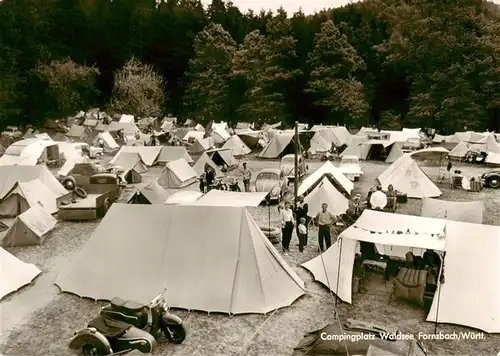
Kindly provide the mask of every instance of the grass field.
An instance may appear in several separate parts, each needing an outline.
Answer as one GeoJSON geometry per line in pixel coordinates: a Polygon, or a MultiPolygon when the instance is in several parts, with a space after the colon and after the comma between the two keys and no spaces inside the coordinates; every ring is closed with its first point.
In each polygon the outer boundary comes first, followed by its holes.
{"type": "MultiPolygon", "coordinates": [[[[4,355],[71,355],[68,344],[73,332],[85,326],[87,322],[97,314],[102,303],[97,303],[59,292],[53,281],[58,272],[66,266],[90,237],[98,222],[79,223],[59,222],[55,229],[41,246],[36,246],[7,249],[25,262],[36,264],[44,273],[35,280],[33,284],[7,297],[0,302],[2,317],[2,344],[0,353],[4,355]]],[[[299,254],[295,234],[292,241],[292,254],[284,257],[306,283],[307,293],[290,306],[268,315],[246,315],[230,316],[180,310],[175,311],[184,321],[188,329],[188,337],[182,345],[174,345],[161,341],[155,355],[237,355],[260,355],[265,356],[290,355],[304,334],[334,321],[334,299],[326,288],[313,280],[313,276],[299,265],[317,256],[316,233],[313,229],[310,233],[311,246],[303,253],[299,254]]],[[[399,327],[414,333],[433,333],[435,324],[425,322],[425,312],[402,302],[388,304],[389,290],[379,275],[373,275],[367,280],[366,292],[355,294],[352,305],[340,303],[339,310],[341,318],[354,318],[399,327]]],[[[488,336],[486,340],[436,341],[424,343],[432,355],[494,355],[500,350],[500,336],[488,336]]],[[[495,191],[487,189],[479,193],[473,193],[447,187],[440,184],[444,200],[463,201],[482,200],[485,204],[485,224],[500,225],[500,190],[495,191]]],[[[388,164],[362,163],[365,174],[356,185],[356,192],[364,194],[376,183],[376,177],[386,169],[388,164]]],[[[406,204],[402,204],[399,213],[419,215],[421,202],[417,200],[411,200],[406,204]]],[[[250,209],[253,218],[261,225],[267,225],[268,211],[266,207],[250,209]]],[[[255,172],[263,168],[277,166],[278,162],[265,162],[250,160],[248,166],[255,172]]],[[[437,329],[445,332],[469,330],[460,326],[439,325],[437,329]]],[[[159,175],[159,168],[154,167],[143,177],[150,181],[159,175]]],[[[434,167],[422,167],[431,178],[438,177],[438,169],[434,167]]],[[[463,172],[478,174],[482,169],[461,166],[463,172]]],[[[277,225],[277,209],[271,208],[272,224],[277,225]]],[[[310,171],[316,169],[321,163],[312,161],[309,165],[310,171]]],[[[133,189],[127,189],[124,200],[133,193],[133,189]]]]}

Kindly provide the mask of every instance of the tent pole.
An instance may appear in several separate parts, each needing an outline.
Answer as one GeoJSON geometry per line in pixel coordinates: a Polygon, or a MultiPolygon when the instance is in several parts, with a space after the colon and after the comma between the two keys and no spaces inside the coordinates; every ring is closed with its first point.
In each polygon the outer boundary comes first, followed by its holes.
{"type": "Polygon", "coordinates": [[[298,164],[299,138],[298,121],[295,121],[295,145],[294,166],[294,207],[298,206],[297,205],[298,195],[298,164]]]}
{"type": "Polygon", "coordinates": [[[437,334],[438,320],[439,311],[440,303],[440,297],[442,285],[444,284],[444,275],[443,276],[444,270],[444,261],[446,253],[446,251],[444,251],[443,255],[441,258],[441,264],[440,273],[438,279],[439,287],[437,304],[436,309],[436,316],[434,334],[437,334]],[[442,281],[443,283],[441,283],[441,279],[442,281]]]}

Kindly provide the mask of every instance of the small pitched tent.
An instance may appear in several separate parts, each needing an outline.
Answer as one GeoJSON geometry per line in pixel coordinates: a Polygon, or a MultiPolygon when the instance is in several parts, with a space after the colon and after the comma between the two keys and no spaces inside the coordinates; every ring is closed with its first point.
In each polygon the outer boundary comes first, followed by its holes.
{"type": "Polygon", "coordinates": [[[53,229],[57,222],[55,218],[48,213],[40,206],[34,206],[17,217],[13,224],[6,233],[2,243],[4,247],[8,247],[32,245],[37,245],[43,243],[46,234],[53,229]]]}
{"type": "Polygon", "coordinates": [[[368,154],[364,152],[368,149],[368,147],[363,145],[363,143],[365,143],[369,141],[367,137],[368,136],[353,135],[351,141],[350,145],[341,153],[341,158],[345,155],[354,155],[358,157],[359,158],[364,157],[368,154]]]}
{"type": "Polygon", "coordinates": [[[162,187],[156,182],[154,182],[139,188],[135,194],[129,199],[128,204],[164,204],[168,197],[169,197],[169,193],[162,187]]]}
{"type": "Polygon", "coordinates": [[[263,158],[272,159],[277,158],[289,153],[294,153],[294,133],[287,133],[276,133],[273,137],[269,142],[258,155],[259,158],[263,158]]]}
{"type": "Polygon", "coordinates": [[[232,314],[255,313],[266,313],[282,307],[288,306],[304,293],[304,283],[269,242],[245,208],[204,206],[162,205],[164,206],[114,204],[108,212],[83,249],[57,277],[55,283],[64,291],[99,300],[108,300],[119,294],[123,299],[147,303],[166,287],[168,291],[168,302],[171,307],[232,314]],[[139,283],[135,288],[130,288],[124,280],[133,280],[139,283]],[[127,247],[119,254],[115,254],[117,244],[127,247]],[[86,268],[91,257],[93,268],[86,268]]]}
{"type": "Polygon", "coordinates": [[[465,142],[461,141],[450,151],[449,156],[450,158],[459,159],[463,159],[466,155],[469,150],[469,148],[465,142]]]}
{"type": "Polygon", "coordinates": [[[118,152],[113,158],[110,162],[111,165],[115,164],[115,162],[118,158],[122,152],[126,152],[137,153],[139,154],[142,160],[148,167],[152,166],[156,164],[162,148],[161,146],[122,146],[118,152]]]}
{"type": "Polygon", "coordinates": [[[94,146],[98,147],[102,147],[104,152],[113,152],[119,149],[120,146],[117,144],[115,140],[109,132],[102,132],[98,134],[93,143],[94,146]]]}
{"type": "Polygon", "coordinates": [[[482,224],[483,222],[484,203],[481,201],[463,202],[447,201],[428,198],[424,198],[422,201],[421,216],[425,217],[438,218],[477,224],[482,224]]]}
{"type": "Polygon", "coordinates": [[[193,168],[196,173],[198,177],[205,171],[205,166],[208,165],[214,170],[216,177],[222,177],[225,175],[224,174],[217,165],[208,155],[205,151],[199,158],[193,166],[193,168]]]}
{"type": "Polygon", "coordinates": [[[489,152],[485,160],[486,165],[488,166],[492,166],[496,167],[500,166],[500,154],[492,153],[494,152],[489,152]]]}
{"type": "Polygon", "coordinates": [[[399,158],[404,155],[404,154],[399,145],[397,144],[393,144],[389,149],[389,153],[386,159],[385,160],[386,163],[392,163],[396,161],[399,158]]]}
{"type": "Polygon", "coordinates": [[[250,129],[245,129],[247,130],[237,130],[237,136],[250,148],[254,148],[258,146],[259,145],[259,141],[261,138],[261,132],[259,131],[254,131],[250,129]]]}
{"type": "Polygon", "coordinates": [[[267,194],[267,192],[243,192],[223,191],[214,189],[210,191],[197,200],[193,205],[214,206],[221,206],[244,207],[256,207],[260,205],[260,203],[264,201],[267,194]]]}
{"type": "Polygon", "coordinates": [[[70,129],[65,135],[70,138],[75,139],[85,139],[87,136],[86,130],[84,126],[73,125],[70,129]]]}
{"type": "Polygon", "coordinates": [[[222,147],[223,148],[227,148],[232,149],[233,155],[237,157],[239,156],[243,156],[248,154],[251,153],[251,149],[236,135],[233,135],[226,141],[222,147]]]}
{"type": "Polygon", "coordinates": [[[316,131],[313,137],[311,138],[310,143],[310,151],[314,153],[319,152],[327,152],[331,150],[332,146],[332,142],[328,140],[325,136],[325,130],[320,130],[322,131],[316,131]]]}
{"type": "Polygon", "coordinates": [[[194,162],[184,146],[162,146],[160,154],[158,158],[158,162],[165,164],[171,161],[178,160],[176,159],[182,158],[189,164],[194,162]]]}
{"type": "Polygon", "coordinates": [[[57,195],[58,198],[69,194],[67,190],[62,185],[47,168],[45,165],[37,165],[33,166],[4,166],[0,167],[0,197],[4,197],[12,188],[16,182],[27,182],[36,179],[40,181],[53,192],[57,195]]]}
{"type": "Polygon", "coordinates": [[[334,185],[336,189],[343,193],[350,195],[354,188],[354,184],[347,178],[339,168],[335,166],[330,162],[326,161],[323,165],[303,180],[298,189],[298,195],[305,195],[310,193],[322,180],[326,175],[334,185]]]}
{"type": "Polygon", "coordinates": [[[408,198],[415,198],[420,199],[426,197],[430,198],[435,197],[439,197],[442,193],[439,189],[429,178],[409,155],[405,155],[401,157],[383,172],[378,178],[379,181],[385,190],[388,185],[392,185],[394,189],[407,194],[408,198]]]}
{"type": "Polygon", "coordinates": [[[165,205],[192,205],[199,199],[203,196],[203,193],[199,191],[191,190],[182,190],[176,192],[169,196],[165,202],[165,205]]]}
{"type": "Polygon", "coordinates": [[[57,195],[46,186],[38,179],[25,182],[16,182],[10,191],[0,199],[0,217],[15,217],[23,213],[33,206],[40,206],[50,214],[54,214],[58,211],[57,204],[57,195]]]}
{"type": "Polygon", "coordinates": [[[122,114],[119,120],[119,123],[133,123],[135,122],[134,115],[122,114]]]}
{"type": "Polygon", "coordinates": [[[210,150],[206,152],[208,156],[212,159],[213,162],[219,166],[224,167],[225,165],[227,169],[231,169],[238,165],[238,162],[233,155],[232,149],[224,149],[220,148],[222,149],[216,149],[210,150]]]}
{"type": "Polygon", "coordinates": [[[305,197],[305,201],[308,205],[308,215],[311,217],[315,217],[322,209],[321,207],[323,203],[328,204],[328,210],[337,216],[343,214],[349,209],[349,200],[340,192],[334,186],[327,177],[323,177],[320,183],[305,197]]]}
{"type": "Polygon", "coordinates": [[[20,260],[2,248],[0,248],[0,300],[9,294],[32,282],[41,272],[35,265],[26,263],[20,260]]]}
{"type": "Polygon", "coordinates": [[[194,154],[204,152],[208,150],[213,147],[213,140],[210,138],[198,139],[200,138],[195,138],[192,144],[188,147],[188,151],[194,154]]]}
{"type": "Polygon", "coordinates": [[[142,160],[141,156],[136,152],[121,152],[116,158],[113,163],[113,166],[120,167],[119,171],[125,172],[130,170],[134,170],[139,174],[147,172],[148,169],[146,165],[142,160]]]}
{"type": "Polygon", "coordinates": [[[158,182],[161,186],[165,188],[178,189],[183,188],[192,184],[197,181],[197,174],[189,164],[182,158],[167,163],[159,178],[158,177],[158,182]]]}

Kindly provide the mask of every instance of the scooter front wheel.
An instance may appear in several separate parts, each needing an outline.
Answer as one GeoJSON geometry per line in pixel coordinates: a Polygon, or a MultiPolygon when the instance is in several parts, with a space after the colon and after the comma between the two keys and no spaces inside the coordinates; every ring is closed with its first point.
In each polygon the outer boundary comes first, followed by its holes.
{"type": "Polygon", "coordinates": [[[84,356],[102,356],[109,355],[109,352],[98,347],[98,346],[90,344],[86,344],[82,346],[82,352],[84,356]]]}
{"type": "Polygon", "coordinates": [[[183,324],[179,325],[175,325],[165,326],[163,329],[164,334],[167,339],[171,342],[175,344],[180,344],[185,340],[186,336],[186,330],[183,324]]]}

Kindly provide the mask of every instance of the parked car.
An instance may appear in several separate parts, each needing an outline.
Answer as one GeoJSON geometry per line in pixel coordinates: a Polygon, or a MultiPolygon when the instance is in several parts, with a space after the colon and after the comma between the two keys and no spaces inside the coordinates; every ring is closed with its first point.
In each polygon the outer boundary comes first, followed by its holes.
{"type": "Polygon", "coordinates": [[[255,192],[269,192],[269,200],[279,202],[284,196],[287,192],[288,179],[284,173],[279,169],[264,169],[256,176],[255,187],[255,192]]]}
{"type": "Polygon", "coordinates": [[[73,145],[76,150],[79,150],[83,152],[87,152],[90,158],[92,159],[101,157],[104,153],[104,152],[103,148],[91,146],[89,144],[85,143],[74,143],[73,145]]]}
{"type": "Polygon", "coordinates": [[[15,139],[21,138],[23,135],[21,131],[16,127],[12,126],[7,126],[5,130],[6,131],[3,131],[1,135],[7,137],[9,137],[15,139]]]}
{"type": "Polygon", "coordinates": [[[481,177],[481,178],[485,183],[486,186],[491,188],[495,188],[495,189],[500,187],[500,168],[498,168],[483,173],[481,177]]]}
{"type": "Polygon", "coordinates": [[[342,157],[340,164],[340,169],[345,176],[352,181],[358,181],[360,177],[364,174],[359,163],[359,158],[354,155],[346,155],[342,157]]]}
{"type": "MultiPolygon", "coordinates": [[[[295,179],[295,170],[294,172],[295,164],[295,154],[288,154],[283,156],[280,163],[280,169],[290,181],[295,179]]],[[[308,168],[302,155],[298,155],[298,178],[301,179],[306,173],[308,168]]]]}
{"type": "Polygon", "coordinates": [[[466,153],[466,154],[463,160],[469,163],[475,163],[484,164],[487,156],[487,153],[476,150],[471,150],[466,153]]]}

